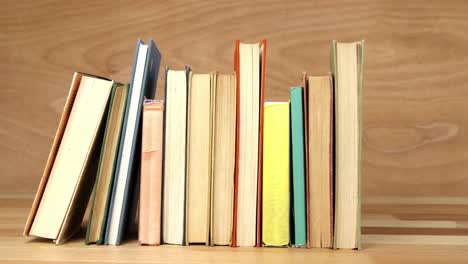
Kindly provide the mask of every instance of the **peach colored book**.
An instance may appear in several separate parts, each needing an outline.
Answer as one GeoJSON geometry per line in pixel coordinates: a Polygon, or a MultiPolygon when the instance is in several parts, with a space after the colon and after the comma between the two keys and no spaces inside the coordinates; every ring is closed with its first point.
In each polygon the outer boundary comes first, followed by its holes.
{"type": "Polygon", "coordinates": [[[161,229],[161,202],[162,194],[161,190],[162,182],[162,160],[163,138],[163,117],[164,105],[162,101],[145,100],[143,107],[142,151],[141,166],[140,200],[139,215],[139,231],[138,236],[140,244],[156,245],[160,245],[161,229]]]}

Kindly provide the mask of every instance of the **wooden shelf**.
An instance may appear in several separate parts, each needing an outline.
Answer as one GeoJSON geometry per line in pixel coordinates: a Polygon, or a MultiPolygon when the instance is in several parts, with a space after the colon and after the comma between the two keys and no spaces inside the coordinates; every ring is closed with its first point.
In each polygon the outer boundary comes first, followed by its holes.
{"type": "Polygon", "coordinates": [[[74,239],[66,244],[57,246],[49,240],[34,238],[26,238],[21,235],[32,200],[32,195],[0,194],[0,262],[7,260],[13,260],[20,263],[53,262],[62,262],[103,263],[107,262],[132,263],[146,263],[150,262],[163,263],[247,263],[302,263],[306,262],[314,263],[402,263],[406,261],[413,263],[428,260],[443,263],[468,263],[468,236],[426,235],[395,235],[363,234],[363,250],[358,251],[354,250],[311,249],[297,248],[247,248],[213,247],[195,245],[186,247],[166,245],[154,247],[150,246],[140,246],[135,240],[127,242],[120,246],[108,246],[84,245],[83,236],[74,239]]]}
{"type": "Polygon", "coordinates": [[[390,245],[374,243],[364,243],[364,249],[359,251],[351,250],[310,249],[292,248],[241,248],[194,246],[187,247],[166,245],[155,247],[141,246],[134,242],[127,243],[121,246],[85,246],[82,240],[72,242],[59,246],[54,245],[49,241],[31,240],[18,237],[6,237],[0,233],[0,260],[15,260],[22,263],[30,263],[34,261],[55,262],[55,261],[64,262],[102,263],[106,262],[133,263],[240,263],[246,264],[251,263],[318,263],[398,263],[424,263],[428,260],[435,263],[468,263],[468,246],[424,245],[390,245]]]}

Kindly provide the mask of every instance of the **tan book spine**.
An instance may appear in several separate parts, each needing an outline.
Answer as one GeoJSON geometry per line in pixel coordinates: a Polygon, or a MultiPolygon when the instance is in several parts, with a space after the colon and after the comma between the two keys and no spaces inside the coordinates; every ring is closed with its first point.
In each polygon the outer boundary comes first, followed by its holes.
{"type": "Polygon", "coordinates": [[[331,67],[334,79],[335,97],[335,149],[336,153],[335,158],[335,212],[334,235],[334,248],[338,248],[361,249],[361,198],[362,148],[361,144],[362,138],[362,111],[363,81],[364,41],[349,43],[339,43],[333,40],[331,51],[331,67]],[[348,202],[349,197],[355,197],[353,202],[348,202]],[[344,129],[348,124],[349,128],[344,129]]]}
{"type": "Polygon", "coordinates": [[[310,159],[309,168],[309,172],[310,210],[310,247],[317,248],[329,248],[333,246],[332,240],[333,234],[333,91],[330,76],[323,76],[319,77],[309,77],[308,103],[310,107],[309,110],[309,155],[310,159]]]}
{"type": "Polygon", "coordinates": [[[164,105],[162,101],[149,101],[144,103],[143,110],[142,149],[141,166],[141,174],[139,218],[139,231],[138,236],[140,244],[156,245],[160,245],[161,231],[161,207],[162,193],[161,189],[162,183],[162,166],[163,132],[163,119],[164,105]]]}

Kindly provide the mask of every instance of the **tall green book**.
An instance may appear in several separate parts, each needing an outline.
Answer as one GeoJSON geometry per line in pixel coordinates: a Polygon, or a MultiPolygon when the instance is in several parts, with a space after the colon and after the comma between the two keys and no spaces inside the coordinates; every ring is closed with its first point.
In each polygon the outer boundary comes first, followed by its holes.
{"type": "Polygon", "coordinates": [[[115,175],[115,163],[118,152],[123,120],[128,94],[128,85],[124,85],[117,83],[112,87],[110,102],[108,110],[105,130],[101,150],[97,174],[92,196],[90,212],[85,240],[85,244],[95,243],[99,245],[104,244],[104,238],[109,205],[112,191],[113,180],[115,175]]]}
{"type": "Polygon", "coordinates": [[[291,132],[292,154],[292,176],[293,186],[292,190],[293,196],[293,213],[294,235],[293,239],[290,240],[294,247],[301,247],[306,245],[306,221],[305,188],[305,152],[304,139],[303,94],[303,88],[299,87],[292,87],[290,90],[291,112],[291,132]]]}

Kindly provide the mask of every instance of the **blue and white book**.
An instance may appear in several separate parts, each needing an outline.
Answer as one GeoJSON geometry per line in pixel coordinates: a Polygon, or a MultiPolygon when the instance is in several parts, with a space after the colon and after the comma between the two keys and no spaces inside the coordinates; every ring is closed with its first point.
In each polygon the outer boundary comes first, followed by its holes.
{"type": "Polygon", "coordinates": [[[122,241],[125,234],[135,217],[138,203],[141,144],[141,132],[142,106],[144,98],[153,99],[155,94],[157,82],[161,59],[161,55],[153,40],[149,40],[149,44],[145,44],[139,39],[137,43],[131,80],[123,126],[118,157],[116,161],[116,169],[113,186],[111,201],[109,208],[105,238],[105,244],[115,245],[119,245],[122,241]]]}

